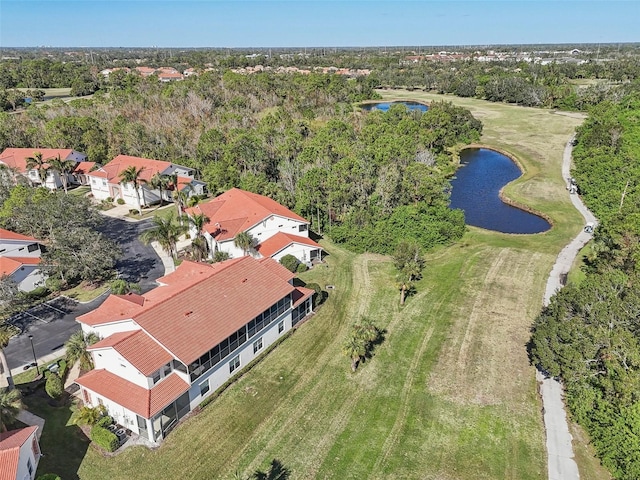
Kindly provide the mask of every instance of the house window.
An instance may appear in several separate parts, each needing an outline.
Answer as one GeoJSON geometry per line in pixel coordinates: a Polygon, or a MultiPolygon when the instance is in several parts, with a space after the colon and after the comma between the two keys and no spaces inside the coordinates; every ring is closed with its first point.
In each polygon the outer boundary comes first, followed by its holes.
{"type": "Polygon", "coordinates": [[[169,363],[163,367],[163,375],[164,377],[168,376],[171,372],[171,364],[169,363]]]}
{"type": "Polygon", "coordinates": [[[38,442],[36,437],[34,436],[32,440],[32,451],[35,458],[38,458],[40,455],[41,454],[38,442]]]}
{"type": "Polygon", "coordinates": [[[161,376],[160,370],[157,371],[152,374],[152,384],[154,385],[160,380],[161,376]]]}
{"type": "Polygon", "coordinates": [[[27,466],[30,477],[31,476],[33,475],[33,466],[30,458],[28,458],[27,461],[27,466]]]}
{"type": "Polygon", "coordinates": [[[87,391],[83,389],[82,391],[83,395],[83,399],[85,404],[88,405],[91,403],[90,397],[87,391]]]}
{"type": "Polygon", "coordinates": [[[259,339],[253,342],[253,353],[255,354],[260,350],[261,350],[263,346],[263,341],[261,336],[259,339]]]}
{"type": "Polygon", "coordinates": [[[284,321],[280,321],[282,322],[279,322],[278,327],[278,333],[282,333],[284,330],[284,321]]]}
{"type": "Polygon", "coordinates": [[[107,183],[105,179],[102,180],[102,185],[103,187],[107,186],[107,183]]]}
{"type": "Polygon", "coordinates": [[[239,356],[235,356],[229,363],[229,368],[231,374],[232,372],[240,367],[240,358],[239,356]]]}
{"type": "Polygon", "coordinates": [[[104,404],[103,399],[99,397],[98,396],[98,400],[97,398],[99,405],[103,406],[104,404]]]}
{"type": "Polygon", "coordinates": [[[33,252],[39,249],[39,247],[37,243],[34,243],[27,246],[28,252],[33,252]]]}
{"type": "Polygon", "coordinates": [[[201,384],[200,385],[200,392],[201,396],[203,396],[210,390],[210,386],[209,379],[201,384]]]}
{"type": "Polygon", "coordinates": [[[308,225],[306,224],[301,224],[303,225],[299,225],[298,230],[299,228],[299,232],[304,232],[308,230],[308,225]]]}

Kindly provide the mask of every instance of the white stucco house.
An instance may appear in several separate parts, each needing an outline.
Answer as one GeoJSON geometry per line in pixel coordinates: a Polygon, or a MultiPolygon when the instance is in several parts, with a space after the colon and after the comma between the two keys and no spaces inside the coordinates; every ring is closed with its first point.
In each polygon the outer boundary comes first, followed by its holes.
{"type": "Polygon", "coordinates": [[[31,426],[20,429],[0,433],[0,480],[34,480],[38,464],[42,455],[38,441],[37,434],[38,426],[31,426]]]}
{"type": "Polygon", "coordinates": [[[8,276],[17,283],[19,290],[27,292],[31,291],[43,284],[46,278],[40,269],[40,258],[42,251],[42,246],[35,238],[9,231],[4,229],[0,229],[0,276],[8,276]]]}
{"type": "MultiPolygon", "coordinates": [[[[204,194],[205,182],[194,179],[195,169],[175,164],[170,162],[125,155],[119,155],[105,165],[92,171],[87,174],[92,195],[98,200],[103,200],[109,198],[116,200],[122,198],[126,204],[138,209],[138,199],[134,185],[129,183],[121,184],[121,173],[126,169],[133,166],[137,169],[141,169],[140,201],[143,206],[160,202],[160,191],[151,187],[149,183],[156,174],[164,176],[177,175],[179,190],[186,190],[189,196],[204,194]]],[[[163,199],[167,201],[172,201],[171,191],[162,191],[163,199]]]]}
{"type": "Polygon", "coordinates": [[[235,246],[234,239],[239,232],[248,232],[255,241],[254,248],[246,253],[259,258],[271,257],[279,261],[284,255],[293,254],[300,262],[307,263],[321,259],[322,247],[316,242],[309,238],[309,222],[286,207],[267,197],[239,189],[233,188],[210,201],[185,210],[188,215],[203,214],[210,218],[204,229],[204,235],[207,240],[210,254],[220,250],[235,258],[246,254],[243,250],[235,246]]]}
{"type": "Polygon", "coordinates": [[[175,271],[159,279],[160,286],[144,294],[110,295],[100,307],[77,318],[84,332],[97,334],[102,339],[89,348],[96,368],[76,380],[84,404],[92,406],[104,405],[118,424],[154,442],[162,440],[177,423],[230,378],[239,372],[271,344],[312,312],[312,290],[293,286],[293,274],[271,259],[256,259],[246,256],[213,264],[183,261],[175,271]]]}
{"type": "Polygon", "coordinates": [[[47,164],[43,167],[47,172],[43,185],[37,169],[29,169],[27,166],[27,159],[33,157],[37,154],[41,154],[44,161],[59,158],[63,160],[70,160],[75,162],[76,166],[73,172],[67,176],[67,185],[82,184],[86,184],[84,174],[94,168],[95,163],[86,161],[87,156],[84,154],[71,149],[54,149],[46,148],[42,149],[32,148],[6,148],[0,155],[0,163],[5,165],[13,171],[22,175],[27,178],[30,184],[39,186],[44,186],[52,190],[58,189],[64,187],[59,173],[54,171],[47,164]]]}

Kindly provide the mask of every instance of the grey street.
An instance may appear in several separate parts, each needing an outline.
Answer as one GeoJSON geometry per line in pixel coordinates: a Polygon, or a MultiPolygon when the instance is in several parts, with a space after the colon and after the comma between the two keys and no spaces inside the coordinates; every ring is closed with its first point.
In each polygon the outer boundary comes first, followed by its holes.
{"type": "MultiPolygon", "coordinates": [[[[34,361],[29,335],[33,335],[33,344],[36,356],[41,357],[51,354],[62,348],[64,343],[74,331],[79,330],[79,324],[75,321],[76,317],[97,308],[109,295],[106,294],[87,304],[80,304],[70,299],[62,297],[38,306],[14,317],[11,322],[21,329],[21,334],[13,338],[5,350],[10,369],[14,369],[30,363],[34,361]]],[[[144,293],[156,286],[155,280],[164,274],[162,262],[152,247],[143,245],[137,238],[140,233],[151,226],[151,222],[147,220],[136,223],[108,217],[100,229],[105,235],[115,241],[122,248],[123,256],[116,265],[120,277],[130,282],[138,283],[144,293]]]]}

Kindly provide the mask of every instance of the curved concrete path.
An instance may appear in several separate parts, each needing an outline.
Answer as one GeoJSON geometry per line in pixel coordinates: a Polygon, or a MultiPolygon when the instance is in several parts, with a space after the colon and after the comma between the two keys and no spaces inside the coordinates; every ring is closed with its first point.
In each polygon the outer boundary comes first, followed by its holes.
{"type": "MultiPolygon", "coordinates": [[[[556,380],[552,378],[547,378],[538,370],[537,377],[540,384],[540,391],[542,397],[548,459],[548,480],[579,480],[579,473],[572,446],[572,437],[569,430],[563,399],[563,392],[562,385],[556,380]]],[[[552,296],[563,287],[561,279],[566,277],[579,251],[591,238],[591,234],[581,231],[559,254],[549,276],[545,291],[543,302],[545,307],[549,304],[552,296]]],[[[573,142],[575,135],[567,143],[563,154],[562,175],[565,180],[570,177],[570,171],[573,142]]],[[[596,218],[584,205],[578,195],[574,194],[569,196],[573,204],[585,219],[585,223],[590,222],[597,224],[596,218]]]]}

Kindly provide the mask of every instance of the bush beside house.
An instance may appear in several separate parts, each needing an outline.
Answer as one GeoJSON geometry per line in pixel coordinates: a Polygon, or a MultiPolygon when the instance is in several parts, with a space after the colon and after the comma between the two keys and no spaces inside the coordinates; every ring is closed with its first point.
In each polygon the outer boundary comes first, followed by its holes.
{"type": "Polygon", "coordinates": [[[110,452],[114,451],[118,448],[119,442],[117,437],[114,433],[99,425],[95,425],[91,430],[90,436],[92,441],[96,443],[99,446],[110,452]]]}

